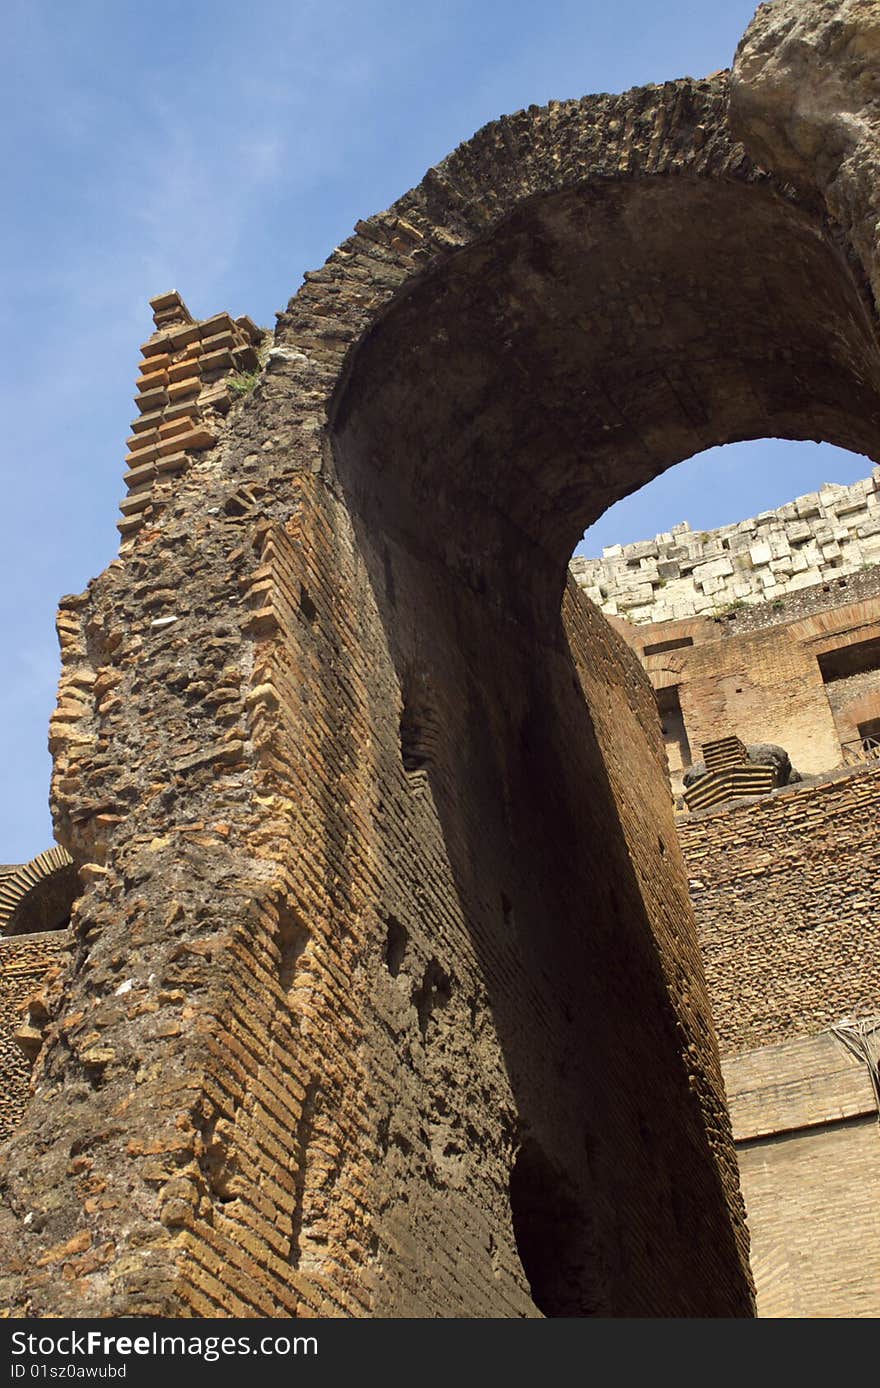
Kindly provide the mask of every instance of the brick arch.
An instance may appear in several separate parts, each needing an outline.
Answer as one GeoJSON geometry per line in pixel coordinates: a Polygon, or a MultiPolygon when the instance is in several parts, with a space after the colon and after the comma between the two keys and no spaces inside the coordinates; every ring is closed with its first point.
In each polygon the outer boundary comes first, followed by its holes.
{"type": "Polygon", "coordinates": [[[742,145],[733,141],[727,123],[728,73],[703,81],[684,79],[610,95],[601,95],[531,107],[488,124],[425,175],[422,181],[387,210],[356,223],[355,233],[332,253],[321,269],[305,274],[305,283],[279,317],[278,340],[319,352],[327,381],[346,374],[349,349],[416,276],[491,233],[529,198],[562,192],[601,180],[624,181],[645,176],[692,175],[774,183],[772,175],[752,163],[742,145]]]}
{"type": "MultiPolygon", "coordinates": [[[[602,1034],[582,1032],[583,1061],[568,1090],[589,1129],[607,1134],[611,1116],[595,1098],[597,1076],[614,1072],[622,1089],[641,1086],[612,1059],[627,1025],[612,983],[587,982],[592,968],[615,969],[599,942],[621,917],[628,921],[633,1011],[657,1017],[669,1003],[686,1031],[697,1027],[680,969],[687,927],[676,925],[650,962],[635,942],[665,928],[635,906],[635,885],[644,902],[652,872],[636,805],[622,803],[615,730],[578,699],[594,649],[570,602],[560,615],[567,559],[582,530],[612,503],[684,458],[716,444],[769,435],[824,440],[880,458],[880,366],[874,310],[857,262],[815,196],[784,186],[753,164],[728,134],[724,78],[704,84],[686,82],[529,113],[481,132],[384,216],[364,225],[292,303],[281,336],[311,353],[337,329],[303,324],[311,304],[334,319],[366,257],[380,265],[381,292],[361,293],[336,342],[324,469],[344,501],[377,610],[370,646],[382,649],[400,680],[417,664],[438,709],[428,782],[458,901],[473,901],[490,881],[520,930],[520,959],[544,970],[553,997],[570,996],[572,1015],[612,1015],[602,1034]]],[[[585,1171],[578,1153],[578,1121],[538,1097],[542,1084],[559,1099],[549,1074],[538,1082],[524,1054],[523,1028],[499,973],[492,927],[478,908],[467,924],[489,995],[519,1119],[585,1207],[606,1199],[615,1180],[585,1171]]],[[[661,1115],[648,1100],[634,1099],[644,1147],[667,1142],[680,1169],[691,1159],[680,1092],[661,1115]]],[[[638,1307],[639,1291],[624,1291],[606,1227],[595,1235],[605,1305],[638,1307]]],[[[680,1201],[665,1250],[673,1265],[694,1244],[696,1205],[708,1206],[707,1186],[680,1201]]],[[[675,1069],[669,1038],[642,1036],[630,1049],[644,1080],[652,1058],[675,1069]]],[[[622,1130],[617,1139],[629,1154],[618,1177],[628,1203],[646,1172],[622,1130]]]]}
{"type": "MultiPolygon", "coordinates": [[[[420,279],[452,262],[458,253],[487,238],[530,200],[595,185],[655,177],[729,178],[773,184],[772,176],[752,163],[742,146],[732,140],[727,123],[728,73],[718,73],[713,79],[674,81],[611,95],[606,94],[529,108],[488,124],[425,175],[422,181],[385,211],[364,219],[318,270],[306,273],[302,287],[279,316],[276,337],[282,351],[304,353],[312,368],[312,382],[335,412],[361,343],[398,300],[406,296],[420,279]]],[[[292,358],[283,366],[279,357],[274,365],[278,374],[296,376],[298,367],[292,358]]]]}
{"type": "MultiPolygon", "coordinates": [[[[880,356],[870,295],[844,237],[811,196],[800,196],[756,168],[726,133],[722,80],[707,84],[680,83],[596,101],[527,114],[532,135],[522,162],[504,121],[482,133],[361,235],[387,233],[388,288],[382,300],[361,305],[358,336],[342,363],[330,410],[335,459],[350,502],[369,528],[391,522],[417,533],[426,502],[438,516],[438,559],[472,583],[486,566],[486,551],[506,558],[478,580],[503,586],[505,569],[516,575],[504,598],[515,605],[523,570],[511,557],[529,552],[532,569],[550,568],[550,602],[557,603],[567,557],[583,530],[608,506],[678,461],[717,444],[770,435],[826,441],[880,458],[880,356]]],[[[310,303],[311,283],[295,303],[294,318],[310,303]]]]}
{"type": "MultiPolygon", "coordinates": [[[[361,224],[287,306],[259,383],[234,409],[220,443],[155,494],[117,562],[60,613],[64,689],[82,691],[57,721],[53,816],[88,885],[73,914],[74,954],[38,1064],[29,1114],[3,1159],[0,1243],[16,1261],[6,1299],[27,1314],[534,1316],[513,1226],[509,1180],[520,1150],[541,1152],[569,1202],[587,1211],[598,1300],[614,1315],[749,1315],[747,1242],[712,1027],[650,693],[634,659],[590,606],[563,586],[567,550],[588,515],[701,443],[701,414],[714,441],[753,429],[759,387],[784,427],[862,441],[860,403],[873,410],[873,347],[863,287],[844,243],[814,197],[777,185],[728,136],[725,77],[535,108],[487,126],[388,211],[361,224]],[[616,282],[607,250],[626,246],[614,290],[637,338],[656,342],[683,313],[701,332],[694,304],[734,308],[730,277],[757,275],[740,254],[722,274],[725,220],[757,230],[768,277],[740,298],[739,336],[777,310],[783,327],[732,372],[709,372],[710,400],[658,358],[637,361],[635,412],[674,441],[666,447],[632,429],[612,448],[593,446],[619,407],[619,384],[608,381],[604,406],[582,394],[618,331],[591,327],[603,302],[575,272],[578,236],[601,224],[599,287],[616,282]],[[676,274],[688,291],[658,310],[639,292],[654,231],[685,210],[676,274]],[[541,294],[521,307],[530,352],[520,371],[505,345],[521,287],[567,282],[553,312],[583,317],[577,351],[540,319],[541,294]],[[804,282],[827,296],[822,372],[802,349],[814,319],[781,292],[792,246],[804,282]],[[700,269],[701,251],[717,241],[714,278],[700,269]]],[[[724,312],[711,337],[713,363],[729,348],[724,312]]],[[[554,1248],[529,1246],[528,1262],[549,1266],[554,1248]]]]}
{"type": "MultiPolygon", "coordinates": [[[[309,356],[335,428],[356,408],[358,392],[374,391],[368,372],[393,376],[397,394],[375,426],[384,430],[407,390],[407,353],[419,346],[419,364],[411,363],[414,394],[451,348],[441,341],[433,359],[421,340],[445,331],[443,301],[459,332],[455,347],[470,346],[465,368],[485,392],[500,382],[481,373],[480,352],[517,384],[511,400],[564,384],[510,359],[511,345],[538,315],[556,316],[555,350],[564,350],[558,317],[580,318],[591,351],[574,350],[572,368],[597,391],[568,413],[570,425],[586,427],[578,446],[587,453],[604,432],[592,477],[579,489],[568,476],[566,543],[602,509],[681,458],[720,442],[765,435],[820,439],[877,456],[878,437],[866,422],[876,415],[880,363],[870,291],[857,255],[815,190],[782,183],[751,160],[728,126],[728,74],[703,81],[686,79],[616,95],[553,103],[492,122],[460,147],[387,211],[365,220],[306,283],[279,317],[277,341],[309,356]],[[670,434],[660,443],[653,436],[620,467],[620,418],[670,434]],[[603,277],[592,300],[563,261],[585,251],[603,277]],[[677,297],[696,322],[664,325],[664,311],[677,297]],[[729,379],[736,352],[747,354],[752,334],[752,361],[740,380],[729,379]],[[609,348],[621,338],[630,358],[622,371],[609,348]],[[700,360],[708,343],[718,364],[714,377],[700,360]],[[563,268],[568,276],[548,295],[547,279],[563,268]],[[638,338],[652,353],[631,353],[638,338]],[[610,456],[618,475],[607,477],[610,456]]],[[[472,420],[481,403],[471,399],[458,410],[472,420]]]]}
{"type": "Polygon", "coordinates": [[[72,905],[80,890],[76,869],[70,856],[62,847],[56,845],[28,862],[17,867],[0,877],[0,934],[11,935],[63,928],[68,922],[72,905]]]}

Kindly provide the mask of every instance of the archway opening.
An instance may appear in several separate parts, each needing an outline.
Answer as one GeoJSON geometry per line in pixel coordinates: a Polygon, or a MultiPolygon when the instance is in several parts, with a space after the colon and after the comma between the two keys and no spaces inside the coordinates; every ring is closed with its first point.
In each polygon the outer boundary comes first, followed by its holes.
{"type": "Polygon", "coordinates": [[[880,359],[871,307],[846,254],[816,210],[756,177],[705,179],[685,174],[608,181],[526,200],[495,229],[412,282],[385,311],[353,355],[332,416],[332,454],[399,701],[387,741],[410,760],[416,720],[409,672],[418,669],[434,710],[430,762],[407,787],[403,841],[419,848],[397,871],[434,932],[461,922],[476,957],[519,1119],[573,1192],[595,1191],[595,1236],[612,1314],[713,1314],[723,1295],[712,1274],[694,1276],[696,1250],[731,1250],[732,1224],[720,1211],[736,1180],[714,1135],[724,1127],[720,1082],[710,1078],[711,1025],[689,932],[686,893],[654,831],[646,840],[641,826],[670,809],[667,786],[646,811],[638,768],[655,757],[642,734],[644,686],[597,622],[564,595],[569,557],[580,535],[607,507],[680,461],[714,445],[767,436],[821,440],[880,458],[880,359]],[[452,888],[436,887],[440,862],[452,888]]]}
{"type": "Polygon", "coordinates": [[[748,756],[775,766],[775,787],[864,758],[865,735],[858,724],[867,698],[880,689],[877,631],[865,606],[880,592],[879,477],[868,458],[832,446],[772,439],[721,446],[685,461],[613,506],[585,535],[570,563],[575,580],[640,656],[654,687],[674,797],[678,798],[706,772],[700,744],[719,736],[738,736],[753,746],[748,756]],[[733,646],[725,639],[742,635],[750,644],[733,646]]]}
{"type": "Polygon", "coordinates": [[[539,1145],[528,1139],[519,1150],[510,1175],[510,1206],[516,1246],[535,1305],[549,1318],[589,1317],[602,1314],[605,1304],[589,1211],[570,1188],[563,1173],[555,1169],[539,1145]]]}
{"type": "Polygon", "coordinates": [[[764,437],[823,440],[874,458],[880,457],[880,356],[869,299],[834,236],[812,210],[764,183],[682,177],[601,183],[525,201],[500,227],[412,285],[361,344],[335,412],[335,453],[349,501],[370,526],[439,561],[472,588],[491,592],[517,611],[529,600],[558,607],[566,561],[586,527],[613,504],[681,460],[719,444],[764,437]]]}
{"type": "Polygon", "coordinates": [[[655,536],[687,528],[691,534],[710,533],[795,504],[797,500],[831,487],[849,487],[870,477],[873,464],[868,457],[825,443],[766,437],[711,448],[682,461],[610,507],[586,532],[575,547],[573,559],[600,559],[606,549],[652,540],[655,536]]]}

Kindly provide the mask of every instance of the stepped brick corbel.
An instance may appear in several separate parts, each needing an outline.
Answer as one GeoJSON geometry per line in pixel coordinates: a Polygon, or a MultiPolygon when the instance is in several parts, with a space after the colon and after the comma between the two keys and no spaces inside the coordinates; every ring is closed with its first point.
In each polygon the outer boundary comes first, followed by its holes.
{"type": "Polygon", "coordinates": [[[140,349],[142,356],[135,400],[139,413],[127,443],[125,480],[129,491],[119,506],[123,517],[116,525],[125,539],[142,527],[148,507],[159,498],[157,488],[189,467],[193,455],[214,446],[218,439],[221,421],[233,402],[229,379],[260,369],[259,346],[266,334],[246,314],[233,320],[226,311],[200,321],[193,318],[177,290],[150,299],[156,331],[140,349]]]}

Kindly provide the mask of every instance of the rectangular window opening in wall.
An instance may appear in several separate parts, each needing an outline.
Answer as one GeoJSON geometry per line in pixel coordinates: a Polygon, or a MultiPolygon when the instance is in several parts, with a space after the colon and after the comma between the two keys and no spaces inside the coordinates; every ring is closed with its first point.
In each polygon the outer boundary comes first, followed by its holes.
{"type": "Polygon", "coordinates": [[[857,724],[858,733],[864,746],[866,743],[869,747],[880,746],[880,717],[876,717],[871,719],[857,724]]]}
{"type": "Polygon", "coordinates": [[[880,669],[880,637],[844,646],[821,654],[817,658],[823,680],[826,684],[837,680],[880,669]]]}
{"type": "Polygon", "coordinates": [[[690,748],[679,698],[679,686],[672,686],[654,691],[655,695],[667,754],[670,774],[674,781],[678,779],[681,773],[690,766],[692,761],[690,748]]]}
{"type": "Polygon", "coordinates": [[[693,638],[689,636],[677,639],[672,639],[644,646],[643,653],[645,657],[655,655],[674,650],[693,646],[693,638]]]}

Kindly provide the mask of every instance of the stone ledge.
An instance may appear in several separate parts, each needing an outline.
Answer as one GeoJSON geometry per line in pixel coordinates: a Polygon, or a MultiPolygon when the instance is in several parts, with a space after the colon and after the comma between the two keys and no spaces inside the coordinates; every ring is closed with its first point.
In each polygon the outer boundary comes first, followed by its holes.
{"type": "Polygon", "coordinates": [[[830,1031],[812,1037],[790,1040],[724,1059],[722,1064],[735,1141],[744,1142],[876,1114],[876,1103],[867,1067],[859,1063],[830,1031]]]}

